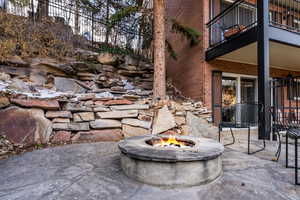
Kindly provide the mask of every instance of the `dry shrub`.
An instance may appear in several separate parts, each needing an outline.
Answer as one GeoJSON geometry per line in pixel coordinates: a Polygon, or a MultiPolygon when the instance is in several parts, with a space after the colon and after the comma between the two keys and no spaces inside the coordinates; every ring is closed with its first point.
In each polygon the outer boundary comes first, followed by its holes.
{"type": "Polygon", "coordinates": [[[10,56],[14,55],[18,55],[24,58],[29,57],[45,57],[62,58],[67,56],[71,56],[73,49],[73,45],[74,37],[71,28],[63,23],[59,22],[54,22],[54,18],[46,18],[42,19],[35,23],[33,23],[30,19],[1,12],[0,13],[0,61],[5,59],[10,56]]]}

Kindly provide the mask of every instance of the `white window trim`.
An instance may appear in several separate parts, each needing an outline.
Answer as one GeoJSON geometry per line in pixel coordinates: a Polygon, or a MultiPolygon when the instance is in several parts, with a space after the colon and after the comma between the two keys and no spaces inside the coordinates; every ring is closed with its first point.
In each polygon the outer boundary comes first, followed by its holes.
{"type": "Polygon", "coordinates": [[[249,75],[240,74],[232,73],[223,72],[222,75],[222,77],[230,77],[237,78],[237,86],[236,84],[237,92],[236,90],[237,94],[237,103],[241,103],[241,78],[252,78],[256,80],[255,83],[255,101],[258,101],[258,78],[257,76],[249,75]]]}
{"type": "MultiPolygon", "coordinates": [[[[258,78],[257,76],[241,74],[231,73],[223,72],[222,75],[222,77],[228,77],[237,78],[237,86],[236,84],[237,92],[237,103],[240,103],[241,99],[241,78],[252,78],[256,80],[255,83],[255,100],[258,101],[258,78]]],[[[255,130],[259,127],[256,126],[254,126],[249,128],[255,130]]],[[[235,128],[232,130],[243,130],[243,128],[235,128]]],[[[228,131],[231,129],[229,128],[223,128],[224,131],[228,131]]]]}

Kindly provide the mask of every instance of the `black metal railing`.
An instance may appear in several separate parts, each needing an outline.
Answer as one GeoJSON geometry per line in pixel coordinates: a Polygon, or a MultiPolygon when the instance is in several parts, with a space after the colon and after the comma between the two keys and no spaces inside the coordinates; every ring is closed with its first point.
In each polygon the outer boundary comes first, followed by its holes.
{"type": "Polygon", "coordinates": [[[272,118],[273,129],[279,131],[284,131],[290,128],[295,127],[300,127],[300,77],[289,77],[287,78],[279,78],[271,80],[272,98],[272,104],[273,104],[271,108],[272,118]]]}
{"type": "MultiPolygon", "coordinates": [[[[221,1],[221,5],[215,7],[220,8],[219,14],[212,18],[207,24],[209,31],[210,38],[209,39],[209,46],[213,47],[230,39],[240,34],[257,25],[257,5],[256,0],[237,0],[233,3],[225,3],[228,1],[221,1]]],[[[300,1],[296,0],[269,0],[269,22],[271,26],[275,26],[286,30],[295,32],[300,33],[300,1]]]]}
{"type": "Polygon", "coordinates": [[[272,121],[272,127],[273,135],[277,135],[279,143],[277,152],[276,153],[277,160],[278,162],[281,152],[282,146],[282,142],[281,138],[285,136],[285,164],[287,168],[294,168],[295,172],[295,184],[300,185],[298,174],[299,169],[298,166],[298,141],[300,138],[300,89],[300,77],[293,77],[289,76],[291,77],[273,79],[271,82],[271,87],[273,94],[273,106],[271,107],[272,121]],[[289,140],[293,140],[294,146],[294,155],[290,155],[289,148],[290,144],[289,140]],[[294,161],[292,165],[289,158],[289,157],[294,156],[294,161]]]}
{"type": "Polygon", "coordinates": [[[270,4],[269,6],[270,12],[270,25],[271,25],[285,29],[290,30],[288,31],[300,32],[300,1],[296,0],[269,0],[270,4]]]}
{"type": "Polygon", "coordinates": [[[146,41],[151,40],[152,34],[152,30],[142,29],[139,22],[138,18],[141,15],[132,15],[128,18],[127,22],[119,23],[112,28],[109,19],[116,11],[115,5],[109,5],[110,1],[103,1],[103,4],[99,5],[96,10],[78,3],[80,1],[72,0],[63,1],[59,0],[33,0],[23,1],[26,3],[13,3],[13,1],[3,0],[0,6],[0,10],[10,14],[26,17],[36,23],[41,16],[46,16],[53,19],[53,21],[63,23],[72,29],[72,33],[75,35],[79,35],[83,38],[90,42],[93,47],[117,47],[118,49],[131,50],[136,54],[140,54],[149,59],[152,59],[152,50],[144,47],[146,41]]]}
{"type": "Polygon", "coordinates": [[[209,31],[210,38],[209,41],[209,47],[215,46],[237,35],[238,34],[243,32],[256,25],[257,21],[257,13],[256,4],[252,4],[247,2],[247,0],[238,0],[231,4],[225,3],[225,1],[222,1],[220,8],[222,12],[216,16],[209,22],[207,24],[209,31]]]}

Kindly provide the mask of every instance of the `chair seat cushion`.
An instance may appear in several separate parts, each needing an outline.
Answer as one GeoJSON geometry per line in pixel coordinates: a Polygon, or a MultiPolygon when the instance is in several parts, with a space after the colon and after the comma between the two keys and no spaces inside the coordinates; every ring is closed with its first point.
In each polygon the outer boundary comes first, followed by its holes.
{"type": "Polygon", "coordinates": [[[287,135],[292,138],[299,139],[300,137],[300,129],[298,128],[291,128],[293,129],[289,129],[287,132],[287,135]]]}

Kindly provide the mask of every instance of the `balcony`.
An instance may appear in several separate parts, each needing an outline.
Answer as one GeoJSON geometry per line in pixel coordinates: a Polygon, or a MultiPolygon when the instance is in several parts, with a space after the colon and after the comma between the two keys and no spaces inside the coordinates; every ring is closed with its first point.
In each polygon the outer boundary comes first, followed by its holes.
{"type": "MultiPolygon", "coordinates": [[[[259,120],[261,124],[259,127],[259,138],[270,138],[270,116],[267,111],[271,108],[271,95],[269,82],[270,80],[270,72],[275,72],[274,68],[281,69],[290,74],[298,74],[300,71],[300,64],[299,60],[300,50],[300,0],[237,0],[233,2],[232,0],[211,0],[211,14],[218,13],[207,24],[209,32],[209,46],[206,52],[206,61],[217,60],[231,61],[237,63],[243,63],[257,66],[258,90],[258,101],[264,109],[259,114],[259,120]]],[[[272,77],[276,78],[277,74],[272,77]]],[[[241,64],[241,68],[245,67],[241,64]]]]}
{"type": "MultiPolygon", "coordinates": [[[[245,57],[245,62],[253,64],[257,61],[255,50],[256,49],[257,35],[257,0],[237,0],[229,5],[219,5],[219,13],[208,22],[207,25],[209,32],[209,46],[206,53],[206,60],[208,61],[220,57],[225,56],[225,59],[236,58],[236,54],[239,54],[241,58],[245,57]],[[242,55],[241,52],[252,52],[252,58],[247,57],[247,55],[242,55]],[[231,56],[228,54],[241,48],[240,53],[236,52],[231,56]]],[[[299,55],[300,51],[297,47],[300,47],[300,0],[269,0],[269,17],[268,21],[270,26],[269,31],[271,58],[275,56],[280,50],[291,50],[291,49],[299,55]],[[271,47],[276,47],[277,49],[273,48],[273,52],[271,47]]],[[[226,2],[229,4],[228,1],[224,0],[221,2],[226,2]]],[[[278,66],[276,62],[274,66],[278,66]]]]}

